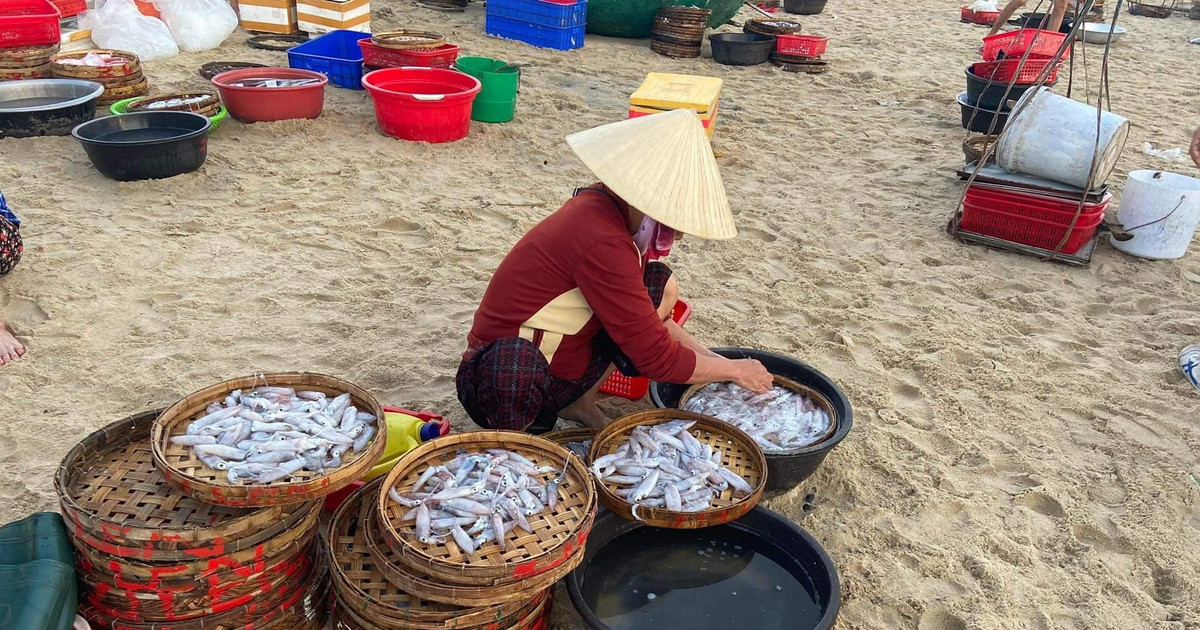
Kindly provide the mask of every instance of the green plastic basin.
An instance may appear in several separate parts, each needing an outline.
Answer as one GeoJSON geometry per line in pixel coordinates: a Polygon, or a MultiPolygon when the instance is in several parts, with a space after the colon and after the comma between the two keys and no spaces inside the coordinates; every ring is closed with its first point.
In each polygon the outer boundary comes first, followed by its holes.
{"type": "MultiPolygon", "coordinates": [[[[132,102],[145,97],[134,97],[115,102],[110,107],[110,113],[114,115],[122,115],[128,113],[127,108],[132,102]]],[[[216,129],[223,120],[228,116],[228,112],[225,106],[221,103],[217,114],[209,117],[211,123],[210,132],[216,129]]]]}

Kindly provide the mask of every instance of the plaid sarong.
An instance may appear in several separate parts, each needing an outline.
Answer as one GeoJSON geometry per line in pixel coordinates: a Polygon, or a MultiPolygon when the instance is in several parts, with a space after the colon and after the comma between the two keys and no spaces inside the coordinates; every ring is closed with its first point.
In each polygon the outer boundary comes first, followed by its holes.
{"type": "Polygon", "coordinates": [[[0,192],[0,276],[6,275],[14,268],[21,258],[23,251],[23,243],[19,232],[20,220],[8,207],[4,196],[0,192]]]}

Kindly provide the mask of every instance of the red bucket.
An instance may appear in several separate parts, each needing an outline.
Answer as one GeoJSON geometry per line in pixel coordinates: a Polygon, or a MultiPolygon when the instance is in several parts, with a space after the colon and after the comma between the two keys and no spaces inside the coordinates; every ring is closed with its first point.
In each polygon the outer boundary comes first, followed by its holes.
{"type": "Polygon", "coordinates": [[[406,140],[440,143],[458,140],[469,134],[472,104],[482,85],[472,76],[452,70],[433,68],[403,67],[376,70],[363,77],[362,83],[372,96],[380,129],[387,135],[406,140]]]}

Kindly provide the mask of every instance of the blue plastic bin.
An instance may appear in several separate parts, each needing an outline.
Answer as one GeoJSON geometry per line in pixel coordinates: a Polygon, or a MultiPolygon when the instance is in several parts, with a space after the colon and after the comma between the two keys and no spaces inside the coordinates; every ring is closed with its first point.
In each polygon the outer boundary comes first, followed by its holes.
{"type": "Polygon", "coordinates": [[[561,28],[579,27],[586,25],[587,7],[587,0],[578,0],[573,4],[566,5],[540,0],[487,0],[487,14],[537,25],[561,28]]]}
{"type": "Polygon", "coordinates": [[[361,39],[371,37],[370,33],[345,30],[335,30],[287,50],[290,68],[310,70],[326,75],[332,85],[342,88],[360,90],[364,89],[361,82],[363,75],[363,53],[357,42],[361,39]]]}
{"type": "Polygon", "coordinates": [[[490,36],[519,41],[538,47],[559,50],[569,50],[584,47],[585,25],[565,28],[541,25],[521,20],[515,20],[490,14],[486,16],[485,33],[490,36]]]}

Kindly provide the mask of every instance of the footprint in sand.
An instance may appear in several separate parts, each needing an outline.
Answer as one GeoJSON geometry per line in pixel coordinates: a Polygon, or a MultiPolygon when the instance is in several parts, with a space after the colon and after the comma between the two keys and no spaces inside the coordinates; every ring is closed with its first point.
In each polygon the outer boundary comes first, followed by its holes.
{"type": "Polygon", "coordinates": [[[32,299],[19,296],[14,296],[5,303],[0,303],[0,317],[10,321],[24,328],[30,328],[49,320],[50,316],[41,306],[38,302],[32,299]]]}
{"type": "Polygon", "coordinates": [[[1026,507],[1038,513],[1048,517],[1057,519],[1062,518],[1066,515],[1065,511],[1060,503],[1055,499],[1046,493],[1033,491],[1035,492],[1029,492],[1015,499],[1014,504],[1026,507]]]}
{"type": "Polygon", "coordinates": [[[965,620],[953,613],[946,611],[931,611],[922,615],[918,623],[918,630],[967,630],[967,624],[965,620]]]}

